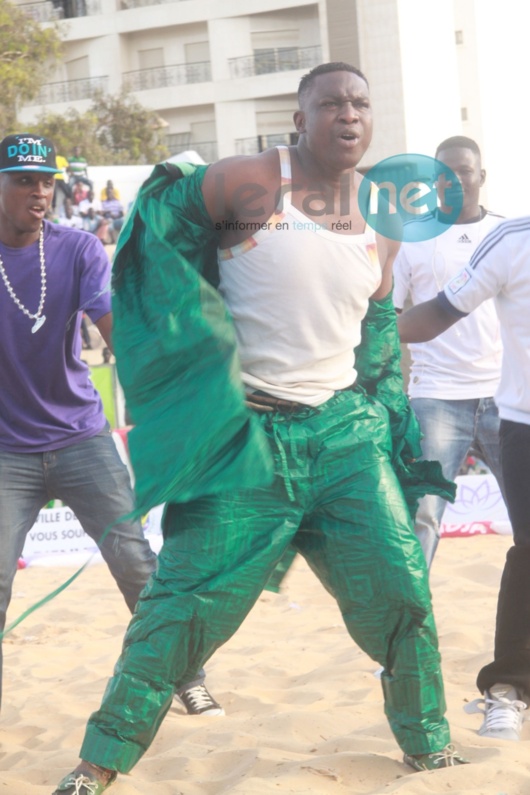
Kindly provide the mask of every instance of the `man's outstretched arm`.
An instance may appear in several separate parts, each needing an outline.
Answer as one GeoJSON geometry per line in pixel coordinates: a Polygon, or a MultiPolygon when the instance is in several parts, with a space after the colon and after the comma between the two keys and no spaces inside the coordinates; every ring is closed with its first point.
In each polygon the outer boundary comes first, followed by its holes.
{"type": "Polygon", "coordinates": [[[452,308],[445,296],[438,296],[433,299],[416,305],[398,316],[398,330],[401,342],[406,343],[426,342],[436,337],[466,315],[452,308]]]}

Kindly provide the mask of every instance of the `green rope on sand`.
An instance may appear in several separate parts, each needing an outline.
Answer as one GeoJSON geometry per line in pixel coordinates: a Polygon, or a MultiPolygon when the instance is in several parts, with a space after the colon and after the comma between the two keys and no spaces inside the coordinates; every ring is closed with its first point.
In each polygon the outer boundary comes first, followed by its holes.
{"type": "Polygon", "coordinates": [[[31,614],[42,606],[53,599],[70,585],[83,571],[86,568],[97,553],[95,551],[82,566],[78,571],[73,574],[70,578],[53,591],[34,604],[25,611],[14,621],[6,627],[4,631],[0,633],[0,641],[31,614]]]}
{"type": "MultiPolygon", "coordinates": [[[[14,629],[31,614],[44,605],[53,599],[68,587],[80,575],[93,559],[98,551],[94,551],[81,567],[69,578],[62,584],[53,591],[45,596],[26,610],[0,633],[0,641],[14,629]]],[[[99,550],[103,542],[113,527],[121,522],[131,520],[138,518],[143,514],[137,509],[135,511],[110,523],[105,529],[97,545],[99,550]]]]}

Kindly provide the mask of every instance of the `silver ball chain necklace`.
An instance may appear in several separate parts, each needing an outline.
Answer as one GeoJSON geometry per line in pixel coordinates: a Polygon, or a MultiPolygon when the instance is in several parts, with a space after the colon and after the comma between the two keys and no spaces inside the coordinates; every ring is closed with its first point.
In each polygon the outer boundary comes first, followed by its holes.
{"type": "Polygon", "coordinates": [[[17,306],[26,316],[35,321],[31,329],[32,334],[37,332],[45,322],[46,316],[42,314],[45,300],[46,290],[46,276],[44,246],[44,235],[43,226],[41,225],[39,237],[40,277],[41,275],[41,287],[39,304],[36,313],[31,313],[22,303],[15,293],[5,270],[3,262],[0,255],[0,273],[9,295],[17,306]]]}

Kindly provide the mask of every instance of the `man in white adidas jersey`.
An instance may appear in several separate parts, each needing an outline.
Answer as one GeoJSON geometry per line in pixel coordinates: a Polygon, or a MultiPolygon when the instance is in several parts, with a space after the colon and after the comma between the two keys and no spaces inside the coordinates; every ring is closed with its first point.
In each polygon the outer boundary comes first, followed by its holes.
{"type": "MultiPolygon", "coordinates": [[[[161,168],[145,188],[121,237],[115,263],[115,349],[120,359],[121,297],[125,292],[123,342],[134,338],[133,365],[124,384],[128,404],[144,428],[157,417],[145,408],[146,401],[176,387],[164,411],[175,406],[196,370],[202,375],[182,427],[153,428],[160,459],[190,436],[192,443],[221,417],[222,446],[210,437],[205,455],[184,467],[192,476],[167,505],[157,571],[143,595],[127,634],[122,654],[99,710],[91,716],[80,755],[84,761],[59,786],[55,795],[98,795],[122,772],[129,772],[149,746],[167,710],[174,687],[191,667],[195,671],[241,624],[288,547],[293,544],[336,600],[352,638],[384,668],[381,678],[386,715],[407,762],[414,770],[433,770],[465,763],[449,743],[439,655],[425,563],[396,472],[418,484],[416,473],[436,470],[435,479],[442,483],[440,469],[410,462],[420,454],[418,427],[403,390],[395,313],[391,298],[392,266],[398,244],[368,229],[357,202],[362,176],[355,170],[372,137],[372,114],[367,80],[358,69],[344,63],[318,66],[302,79],[294,121],[300,138],[297,146],[272,149],[254,157],[229,158],[166,185],[161,168]],[[198,278],[201,254],[213,239],[219,270],[218,293],[198,278]],[[263,447],[240,471],[240,483],[219,481],[245,453],[253,428],[263,447]],[[238,359],[231,359],[222,388],[217,377],[217,360],[231,345],[231,317],[238,359]],[[186,358],[185,372],[167,382],[167,371],[173,372],[173,339],[181,334],[175,359],[186,358]],[[166,308],[165,297],[183,268],[187,278],[166,308]],[[150,277],[161,274],[153,288],[158,303],[144,328],[144,316],[151,311],[150,277]],[[187,497],[210,465],[206,484],[196,498],[187,497]],[[148,241],[156,223],[163,224],[168,233],[148,241]],[[151,367],[137,364],[154,351],[157,358],[151,367]],[[245,489],[245,479],[256,470],[260,479],[245,489]],[[235,383],[237,404],[228,396],[235,383]],[[366,338],[373,337],[369,355],[366,338]]],[[[137,494],[144,478],[135,466],[137,494]]]]}
{"type": "MultiPolygon", "coordinates": [[[[499,450],[499,416],[493,397],[500,379],[502,352],[499,324],[493,300],[487,300],[470,316],[432,341],[410,344],[411,366],[408,394],[424,435],[422,449],[424,458],[440,461],[445,476],[453,481],[471,448],[479,455],[495,476],[502,492],[503,486],[499,450]]],[[[462,188],[462,209],[455,224],[447,224],[447,231],[433,238],[403,243],[395,262],[393,299],[398,313],[402,311],[408,294],[414,305],[434,298],[448,280],[460,272],[482,240],[503,219],[480,206],[479,193],[485,179],[479,147],[474,140],[463,136],[456,136],[443,141],[436,150],[436,158],[456,174],[462,188]]],[[[430,568],[440,539],[440,525],[446,502],[436,495],[427,495],[420,501],[415,522],[415,530],[430,568]]],[[[455,191],[449,186],[439,191],[441,207],[435,211],[440,219],[447,216],[455,191]]],[[[411,223],[419,226],[429,223],[429,215],[411,223]]]]}
{"type": "Polygon", "coordinates": [[[514,534],[514,544],[508,552],[500,588],[496,621],[494,661],[480,670],[476,685],[484,695],[485,717],[479,732],[482,736],[519,741],[525,710],[530,702],[530,349],[530,217],[502,221],[478,246],[468,265],[444,286],[436,298],[418,305],[403,314],[398,321],[401,339],[406,342],[423,342],[434,338],[477,309],[483,302],[493,298],[499,318],[503,345],[503,357],[500,383],[495,396],[500,416],[500,439],[501,461],[508,512],[514,534]]]}

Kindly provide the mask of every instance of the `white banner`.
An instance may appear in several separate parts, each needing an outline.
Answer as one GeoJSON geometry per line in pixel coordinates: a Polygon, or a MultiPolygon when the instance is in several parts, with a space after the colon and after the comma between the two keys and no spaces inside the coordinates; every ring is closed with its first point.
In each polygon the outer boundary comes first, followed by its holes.
{"type": "MultiPolygon", "coordinates": [[[[442,536],[462,537],[471,535],[492,533],[509,534],[511,530],[504,502],[495,478],[489,475],[468,475],[457,478],[457,497],[454,505],[447,504],[442,521],[442,536]]],[[[26,564],[53,565],[74,565],[85,560],[90,553],[97,552],[97,545],[83,530],[78,520],[67,506],[42,509],[36,523],[28,534],[22,557],[26,564]]],[[[144,531],[153,549],[158,552],[162,543],[161,528],[162,506],[157,506],[143,520],[144,531]]]]}

